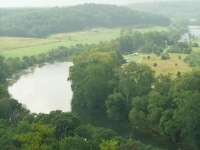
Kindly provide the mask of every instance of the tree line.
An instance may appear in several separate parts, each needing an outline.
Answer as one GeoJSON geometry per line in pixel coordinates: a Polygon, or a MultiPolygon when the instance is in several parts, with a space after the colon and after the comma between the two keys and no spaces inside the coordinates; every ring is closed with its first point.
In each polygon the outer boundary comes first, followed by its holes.
{"type": "Polygon", "coordinates": [[[200,148],[199,138],[200,136],[200,132],[198,128],[199,124],[199,94],[200,70],[196,69],[176,78],[172,78],[171,74],[155,76],[155,72],[151,68],[146,65],[132,62],[128,64],[124,64],[124,59],[108,44],[104,44],[92,49],[82,51],[72,57],[74,65],[70,69],[70,74],[69,79],[72,83],[72,87],[73,95],[72,104],[81,106],[91,111],[91,113],[107,113],[108,117],[114,120],[119,120],[130,124],[134,127],[152,131],[154,134],[158,134],[167,137],[175,142],[180,142],[186,145],[190,145],[198,149],[200,148]]]}
{"type": "MultiPolygon", "coordinates": [[[[168,32],[162,32],[152,31],[144,33],[138,32],[140,31],[135,31],[130,28],[123,28],[120,33],[120,37],[116,39],[114,39],[109,42],[100,42],[99,45],[103,45],[110,42],[110,46],[121,54],[125,55],[126,54],[130,54],[134,52],[148,53],[153,53],[159,56],[162,55],[164,48],[168,45],[174,46],[172,45],[176,43],[177,43],[177,45],[187,45],[189,49],[189,47],[187,43],[179,44],[177,42],[181,36],[181,31],[176,31],[172,29],[168,32]]],[[[95,44],[87,45],[89,44],[82,45],[84,44],[77,44],[74,46],[67,47],[61,46],[55,49],[53,49],[46,53],[42,53],[37,55],[19,57],[13,58],[10,57],[5,59],[3,56],[0,56],[0,63],[2,67],[0,69],[0,81],[3,82],[7,79],[6,78],[19,70],[24,69],[35,66],[37,64],[41,64],[47,62],[52,62],[56,60],[60,60],[60,61],[68,59],[74,54],[80,51],[85,48],[90,49],[91,49],[96,46],[95,44]]],[[[184,53],[184,52],[180,50],[180,53],[184,53]]],[[[176,48],[179,46],[176,46],[175,50],[176,48]]]]}
{"type": "Polygon", "coordinates": [[[183,18],[190,19],[199,18],[200,13],[199,8],[200,10],[200,2],[198,1],[163,1],[161,2],[158,1],[149,3],[148,2],[132,4],[127,7],[129,7],[133,9],[145,12],[149,12],[159,14],[161,14],[170,18],[175,18],[179,19],[183,18]]]}
{"type": "Polygon", "coordinates": [[[97,27],[118,27],[134,25],[143,24],[152,25],[169,26],[170,22],[168,18],[161,15],[150,14],[137,11],[131,9],[126,7],[121,7],[113,5],[93,4],[85,4],[81,5],[66,7],[40,8],[22,8],[18,9],[2,8],[0,10],[1,13],[0,18],[1,25],[0,26],[0,36],[5,36],[28,37],[45,37],[52,34],[59,33],[68,32],[87,29],[88,30],[97,27]]]}
{"type": "MultiPolygon", "coordinates": [[[[59,111],[53,111],[48,114],[33,114],[20,103],[16,100],[11,98],[6,87],[2,85],[8,76],[18,70],[48,61],[52,61],[58,58],[68,58],[73,54],[72,58],[74,66],[70,68],[69,80],[73,83],[71,85],[73,93],[72,105],[78,105],[88,110],[93,114],[107,114],[110,119],[116,120],[130,125],[135,128],[140,128],[144,130],[150,130],[155,134],[163,135],[176,142],[180,142],[199,148],[198,137],[198,103],[198,87],[199,69],[195,70],[176,79],[172,79],[171,75],[162,75],[155,77],[154,72],[146,65],[134,63],[127,64],[121,53],[128,53],[124,48],[128,45],[120,43],[120,38],[126,37],[123,41],[129,43],[137,43],[132,39],[139,40],[141,38],[134,38],[133,34],[140,35],[137,37],[142,37],[141,41],[147,41],[157,46],[164,47],[163,38],[163,33],[154,32],[144,33],[131,33],[129,29],[123,29],[119,38],[108,42],[101,42],[98,44],[85,45],[79,44],[68,48],[64,47],[60,47],[47,53],[34,56],[25,56],[22,58],[6,58],[0,57],[0,62],[1,66],[0,71],[0,119],[0,135],[1,149],[69,149],[69,147],[76,149],[106,149],[111,146],[117,149],[142,149],[159,150],[159,148],[145,145],[140,142],[119,136],[110,129],[96,127],[89,125],[83,125],[78,117],[72,113],[68,113],[59,111]],[[190,111],[192,107],[194,112],[190,111]]],[[[140,41],[137,46],[132,44],[131,51],[141,49],[140,41]]],[[[169,35],[174,34],[172,31],[169,35]]]]}

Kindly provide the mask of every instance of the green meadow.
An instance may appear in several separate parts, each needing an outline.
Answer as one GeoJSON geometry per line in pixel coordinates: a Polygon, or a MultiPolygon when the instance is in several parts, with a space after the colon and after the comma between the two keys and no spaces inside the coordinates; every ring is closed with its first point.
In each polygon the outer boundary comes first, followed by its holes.
{"type": "MultiPolygon", "coordinates": [[[[22,57],[26,55],[29,56],[33,55],[37,55],[41,53],[45,53],[60,46],[67,46],[67,47],[81,43],[82,44],[96,44],[102,41],[108,41],[115,38],[119,37],[121,28],[116,28],[112,29],[106,28],[99,28],[97,33],[89,31],[81,31],[66,33],[61,33],[52,35],[47,37],[43,39],[35,38],[30,38],[8,37],[0,37],[0,55],[1,55],[7,58],[10,57],[22,57]]],[[[167,60],[161,60],[161,58],[155,55],[151,55],[149,60],[147,58],[148,54],[140,54],[137,56],[133,56],[123,55],[128,60],[146,64],[152,68],[158,76],[160,73],[165,74],[170,73],[175,77],[178,71],[184,73],[192,69],[183,61],[187,54],[174,54],[171,53],[170,56],[171,59],[167,60]],[[152,66],[155,63],[157,63],[157,67],[152,66]],[[178,58],[179,55],[181,56],[181,59],[178,58]]],[[[133,29],[134,32],[136,30],[142,32],[156,31],[160,32],[169,30],[168,28],[162,27],[150,27],[152,28],[137,29],[133,29]]],[[[200,47],[196,47],[198,48],[193,48],[193,51],[200,51],[200,47]]],[[[194,41],[200,44],[200,38],[194,41]]]]}
{"type": "Polygon", "coordinates": [[[166,60],[162,60],[161,57],[158,56],[153,54],[154,55],[150,55],[150,59],[145,58],[142,62],[143,63],[149,66],[154,70],[156,75],[163,74],[168,74],[168,73],[172,74],[173,77],[176,77],[178,71],[180,71],[182,75],[183,74],[186,72],[191,71],[192,69],[188,64],[184,62],[185,57],[189,55],[187,54],[181,54],[173,53],[169,53],[170,59],[166,60]],[[158,66],[154,67],[154,63],[158,64],[156,65],[158,66]],[[182,58],[180,59],[179,60],[179,55],[182,58]]]}
{"type": "MultiPolygon", "coordinates": [[[[67,47],[81,43],[82,44],[96,44],[100,42],[108,41],[115,38],[119,37],[121,28],[116,28],[112,29],[108,28],[98,28],[98,32],[96,33],[89,31],[90,30],[84,31],[80,31],[68,33],[61,33],[52,35],[43,39],[37,38],[29,38],[9,37],[0,37],[0,55],[1,55],[7,58],[10,57],[22,57],[26,55],[28,56],[32,55],[36,55],[41,53],[45,53],[60,46],[67,46],[67,47]]],[[[136,29],[132,29],[143,32],[154,31],[166,31],[169,29],[165,27],[150,27],[152,28],[136,29]]]]}
{"type": "Polygon", "coordinates": [[[0,55],[1,55],[7,58],[8,57],[22,57],[25,55],[29,56],[32,55],[36,55],[41,53],[45,53],[60,46],[66,46],[68,47],[72,45],[75,45],[79,43],[84,44],[96,44],[100,42],[101,41],[106,41],[117,38],[118,37],[120,32],[120,28],[112,29],[104,28],[100,28],[97,33],[87,31],[83,31],[67,33],[63,33],[52,35],[44,39],[34,38],[28,38],[8,37],[0,37],[0,55]]]}

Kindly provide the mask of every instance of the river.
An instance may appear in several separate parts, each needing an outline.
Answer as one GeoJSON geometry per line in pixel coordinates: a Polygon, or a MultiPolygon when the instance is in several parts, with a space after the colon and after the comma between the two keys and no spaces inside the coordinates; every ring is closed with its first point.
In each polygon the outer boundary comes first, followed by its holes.
{"type": "MultiPolygon", "coordinates": [[[[188,26],[189,32],[189,33],[195,36],[195,38],[200,38],[200,26],[188,26]]],[[[188,41],[189,40],[189,36],[188,33],[185,33],[181,36],[181,40],[179,41],[183,41],[187,40],[188,41]]]]}
{"type": "Polygon", "coordinates": [[[21,103],[27,107],[31,112],[40,113],[48,113],[53,110],[71,111],[71,101],[72,97],[71,84],[67,79],[69,74],[69,67],[73,65],[73,63],[71,62],[63,62],[61,63],[47,64],[41,67],[37,67],[34,69],[29,71],[22,75],[21,75],[19,79],[11,85],[8,88],[9,92],[12,96],[13,98],[18,100],[21,103]]]}
{"type": "Polygon", "coordinates": [[[195,35],[195,37],[200,38],[200,26],[188,26],[189,30],[189,32],[193,35],[195,35]]]}

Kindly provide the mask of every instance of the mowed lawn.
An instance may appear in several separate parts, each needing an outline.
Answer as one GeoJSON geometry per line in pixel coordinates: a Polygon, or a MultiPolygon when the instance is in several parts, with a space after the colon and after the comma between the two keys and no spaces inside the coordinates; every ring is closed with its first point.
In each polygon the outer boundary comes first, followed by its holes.
{"type": "Polygon", "coordinates": [[[162,60],[162,59],[154,54],[150,55],[150,59],[145,58],[141,63],[145,64],[149,66],[155,71],[156,75],[156,76],[162,73],[162,74],[166,74],[171,73],[173,77],[176,77],[178,71],[180,71],[182,75],[183,74],[192,70],[192,69],[188,64],[184,62],[185,57],[189,55],[187,54],[183,54],[169,53],[170,59],[166,60],[162,60]],[[158,64],[157,65],[157,67],[154,67],[154,63],[158,64]],[[179,59],[179,54],[181,57],[181,59],[179,59]]]}
{"type": "MultiPolygon", "coordinates": [[[[26,55],[28,56],[32,55],[36,55],[41,53],[45,53],[60,46],[67,46],[67,47],[81,43],[82,44],[96,44],[100,42],[108,41],[112,39],[117,39],[115,38],[119,37],[121,28],[111,28],[113,29],[107,28],[98,28],[98,32],[96,33],[86,30],[88,31],[80,31],[68,33],[63,33],[52,35],[48,37],[43,39],[37,38],[28,38],[8,37],[0,37],[0,55],[1,55],[7,58],[10,57],[22,57],[26,55]]],[[[166,27],[153,27],[149,28],[139,29],[134,29],[132,30],[137,30],[142,32],[155,31],[166,31],[169,29],[166,27]]]]}

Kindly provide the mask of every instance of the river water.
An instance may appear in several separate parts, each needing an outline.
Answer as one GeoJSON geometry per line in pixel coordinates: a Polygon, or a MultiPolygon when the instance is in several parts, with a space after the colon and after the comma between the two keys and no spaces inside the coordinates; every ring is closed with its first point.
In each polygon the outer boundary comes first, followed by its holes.
{"type": "Polygon", "coordinates": [[[33,70],[28,72],[28,73],[21,75],[19,79],[13,84],[8,87],[9,92],[12,96],[13,98],[18,100],[18,101],[26,106],[31,112],[40,113],[48,113],[53,110],[71,111],[71,101],[72,97],[71,84],[67,79],[69,74],[69,67],[73,65],[73,63],[71,62],[63,62],[61,63],[47,64],[41,67],[38,67],[33,70]]]}
{"type": "Polygon", "coordinates": [[[193,35],[195,35],[195,37],[200,38],[200,26],[188,26],[189,30],[189,32],[193,35]]]}
{"type": "MultiPolygon", "coordinates": [[[[200,38],[200,26],[188,26],[189,32],[189,33],[195,36],[195,38],[200,38]]],[[[179,41],[185,41],[185,40],[189,41],[189,37],[188,33],[186,33],[181,36],[181,40],[179,41]]]]}

